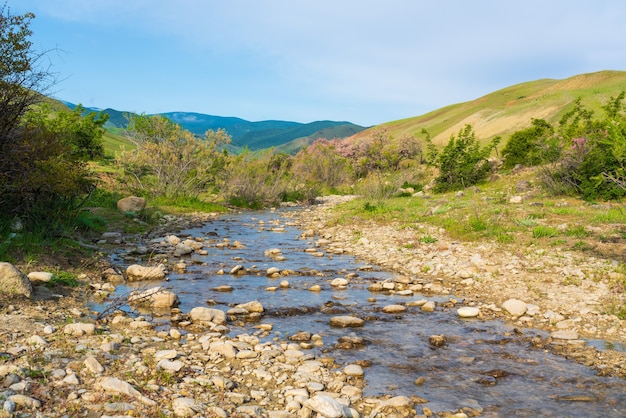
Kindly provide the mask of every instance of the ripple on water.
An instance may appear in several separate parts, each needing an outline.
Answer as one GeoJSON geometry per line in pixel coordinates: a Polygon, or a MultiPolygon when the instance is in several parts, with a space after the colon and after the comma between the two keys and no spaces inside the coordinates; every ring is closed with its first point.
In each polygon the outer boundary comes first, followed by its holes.
{"type": "MultiPolygon", "coordinates": [[[[605,416],[623,416],[626,403],[626,385],[623,380],[596,376],[592,370],[540,349],[533,349],[529,340],[538,333],[528,330],[520,336],[502,322],[458,318],[455,309],[440,306],[450,298],[425,295],[402,296],[368,292],[367,287],[374,281],[392,278],[392,274],[362,263],[347,255],[315,256],[304,250],[315,247],[316,238],[300,239],[301,231],[282,220],[280,211],[227,216],[210,222],[199,228],[182,231],[181,236],[203,237],[212,241],[206,255],[195,255],[185,273],[170,273],[167,283],[150,282],[149,286],[166,285],[179,295],[183,313],[212,301],[213,307],[226,310],[237,304],[258,300],[266,310],[261,322],[273,324],[272,330],[265,332],[265,339],[284,338],[303,332],[321,335],[324,344],[311,349],[316,355],[333,357],[340,364],[358,363],[366,365],[364,397],[387,394],[424,397],[432,411],[469,408],[487,416],[605,416]],[[353,315],[366,320],[362,328],[337,328],[329,326],[330,318],[335,315],[353,315]],[[407,302],[428,299],[439,303],[434,312],[427,313],[407,302]],[[270,266],[293,272],[274,280],[264,274],[270,266]],[[331,287],[330,280],[353,273],[345,289],[331,287]],[[406,312],[384,313],[381,308],[395,304],[407,305],[406,312]],[[218,270],[230,271],[235,265],[242,265],[247,272],[235,275],[217,275],[218,270]],[[445,335],[446,341],[440,348],[428,343],[431,335],[445,335]],[[279,262],[265,253],[269,249],[277,249],[285,260],[279,262]],[[242,245],[216,247],[220,243],[236,241],[242,245]],[[289,282],[289,288],[279,288],[281,279],[289,282]],[[321,285],[321,291],[308,291],[312,285],[321,285]],[[220,286],[229,286],[232,290],[225,293],[220,286]]],[[[231,324],[231,335],[257,332],[256,323],[242,323],[241,327],[231,324]]],[[[625,349],[621,345],[591,341],[598,348],[625,349]]],[[[128,291],[129,287],[118,286],[117,295],[128,291]]],[[[164,328],[169,325],[164,317],[164,328]]]]}

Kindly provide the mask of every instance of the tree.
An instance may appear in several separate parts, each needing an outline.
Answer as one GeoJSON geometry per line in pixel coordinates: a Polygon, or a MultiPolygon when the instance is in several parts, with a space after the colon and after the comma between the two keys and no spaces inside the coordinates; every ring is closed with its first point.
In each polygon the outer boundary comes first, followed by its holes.
{"type": "Polygon", "coordinates": [[[491,170],[491,168],[487,160],[491,152],[497,145],[499,141],[499,137],[495,138],[488,146],[481,147],[476,138],[473,129],[471,125],[467,125],[458,132],[457,137],[453,134],[447,144],[437,158],[436,165],[439,170],[439,174],[435,180],[435,191],[442,192],[462,189],[475,184],[479,181],[485,179],[491,170]]]}
{"type": "Polygon", "coordinates": [[[517,165],[534,166],[554,159],[558,151],[548,139],[554,134],[554,129],[549,123],[542,119],[531,119],[531,127],[513,133],[502,151],[504,158],[503,167],[511,169],[517,165]]]}
{"type": "Polygon", "coordinates": [[[151,194],[155,196],[176,197],[196,197],[210,186],[214,185],[225,165],[223,147],[230,142],[230,136],[222,129],[216,131],[208,130],[203,138],[199,138],[164,116],[156,115],[132,115],[127,128],[127,136],[138,146],[135,150],[124,153],[117,161],[122,166],[126,175],[124,181],[132,191],[141,194],[151,194]]]}
{"type": "Polygon", "coordinates": [[[49,68],[40,66],[47,52],[37,52],[32,47],[32,42],[28,39],[32,34],[30,27],[31,20],[35,17],[31,12],[23,15],[12,15],[6,4],[0,9],[0,154],[5,155],[4,151],[11,146],[11,141],[15,140],[14,131],[19,127],[21,119],[33,104],[40,102],[43,98],[42,94],[48,90],[54,82],[54,77],[49,68]]]}

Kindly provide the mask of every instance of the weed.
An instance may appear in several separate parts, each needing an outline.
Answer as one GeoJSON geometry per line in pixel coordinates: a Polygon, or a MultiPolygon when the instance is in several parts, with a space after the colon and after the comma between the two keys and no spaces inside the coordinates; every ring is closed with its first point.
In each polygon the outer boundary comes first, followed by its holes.
{"type": "Polygon", "coordinates": [[[365,202],[363,206],[363,210],[366,212],[374,212],[377,210],[377,206],[372,204],[368,201],[369,202],[365,202]]]}
{"type": "Polygon", "coordinates": [[[420,238],[420,242],[427,244],[430,244],[435,243],[439,240],[437,238],[433,237],[430,235],[426,235],[420,238]]]}
{"type": "Polygon", "coordinates": [[[541,225],[538,225],[532,229],[532,234],[533,238],[552,238],[558,236],[558,230],[554,227],[545,226],[541,225]]]}
{"type": "Polygon", "coordinates": [[[565,235],[577,238],[583,238],[587,237],[591,234],[590,233],[585,227],[581,225],[582,226],[571,227],[573,228],[567,228],[565,231],[565,235]]]}

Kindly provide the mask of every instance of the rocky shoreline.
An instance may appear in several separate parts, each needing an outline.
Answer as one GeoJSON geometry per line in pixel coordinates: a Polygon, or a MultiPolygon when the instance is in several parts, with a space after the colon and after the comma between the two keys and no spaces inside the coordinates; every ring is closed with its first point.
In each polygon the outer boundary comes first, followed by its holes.
{"type": "MultiPolygon", "coordinates": [[[[321,417],[482,416],[480,407],[433,411],[422,405],[427,399],[399,396],[363,397],[363,388],[367,381],[367,364],[336,364],[332,357],[315,357],[310,351],[322,337],[305,333],[267,343],[259,339],[271,329],[260,322],[257,333],[230,337],[223,335],[228,322],[225,312],[201,306],[188,313],[172,308],[172,328],[159,331],[149,316],[134,317],[115,311],[97,321],[85,304],[86,290],[63,296],[46,294],[45,286],[35,286],[34,301],[3,304],[0,313],[0,369],[2,409],[0,416],[65,416],[290,417],[321,417]]],[[[443,231],[427,230],[438,237],[436,245],[421,245],[415,240],[416,231],[372,224],[343,227],[330,226],[332,206],[345,198],[331,197],[314,206],[293,212],[293,220],[326,251],[349,253],[397,273],[397,279],[391,284],[380,283],[381,291],[401,291],[409,284],[432,294],[454,294],[464,314],[488,318],[501,318],[520,327],[542,328],[552,333],[548,339],[534,339],[531,344],[566,356],[597,370],[599,374],[626,377],[625,353],[610,350],[600,351],[585,344],[583,338],[605,338],[624,343],[626,338],[622,320],[597,310],[609,291],[605,282],[586,279],[578,271],[606,271],[606,261],[543,253],[532,259],[504,252],[487,244],[474,248],[446,240],[443,231]],[[562,285],[563,277],[579,277],[580,285],[571,287],[562,285]]],[[[96,292],[106,292],[114,274],[97,272],[81,277],[96,292]]],[[[170,224],[155,235],[181,230],[186,225],[170,224]]],[[[235,307],[253,315],[259,306],[235,307]]],[[[195,223],[206,221],[206,216],[184,221],[195,223]]]]}

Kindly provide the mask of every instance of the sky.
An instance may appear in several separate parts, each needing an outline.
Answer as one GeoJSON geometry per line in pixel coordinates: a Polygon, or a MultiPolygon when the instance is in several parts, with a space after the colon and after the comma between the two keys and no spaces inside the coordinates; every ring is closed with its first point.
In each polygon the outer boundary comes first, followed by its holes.
{"type": "Polygon", "coordinates": [[[545,78],[559,79],[602,70],[626,70],[626,3],[622,0],[428,0],[7,0],[11,14],[35,13],[31,23],[33,48],[44,52],[57,81],[50,96],[86,106],[149,114],[180,111],[239,117],[250,121],[285,120],[306,123],[319,120],[349,121],[366,127],[420,115],[448,105],[468,101],[512,85],[545,78]]]}

